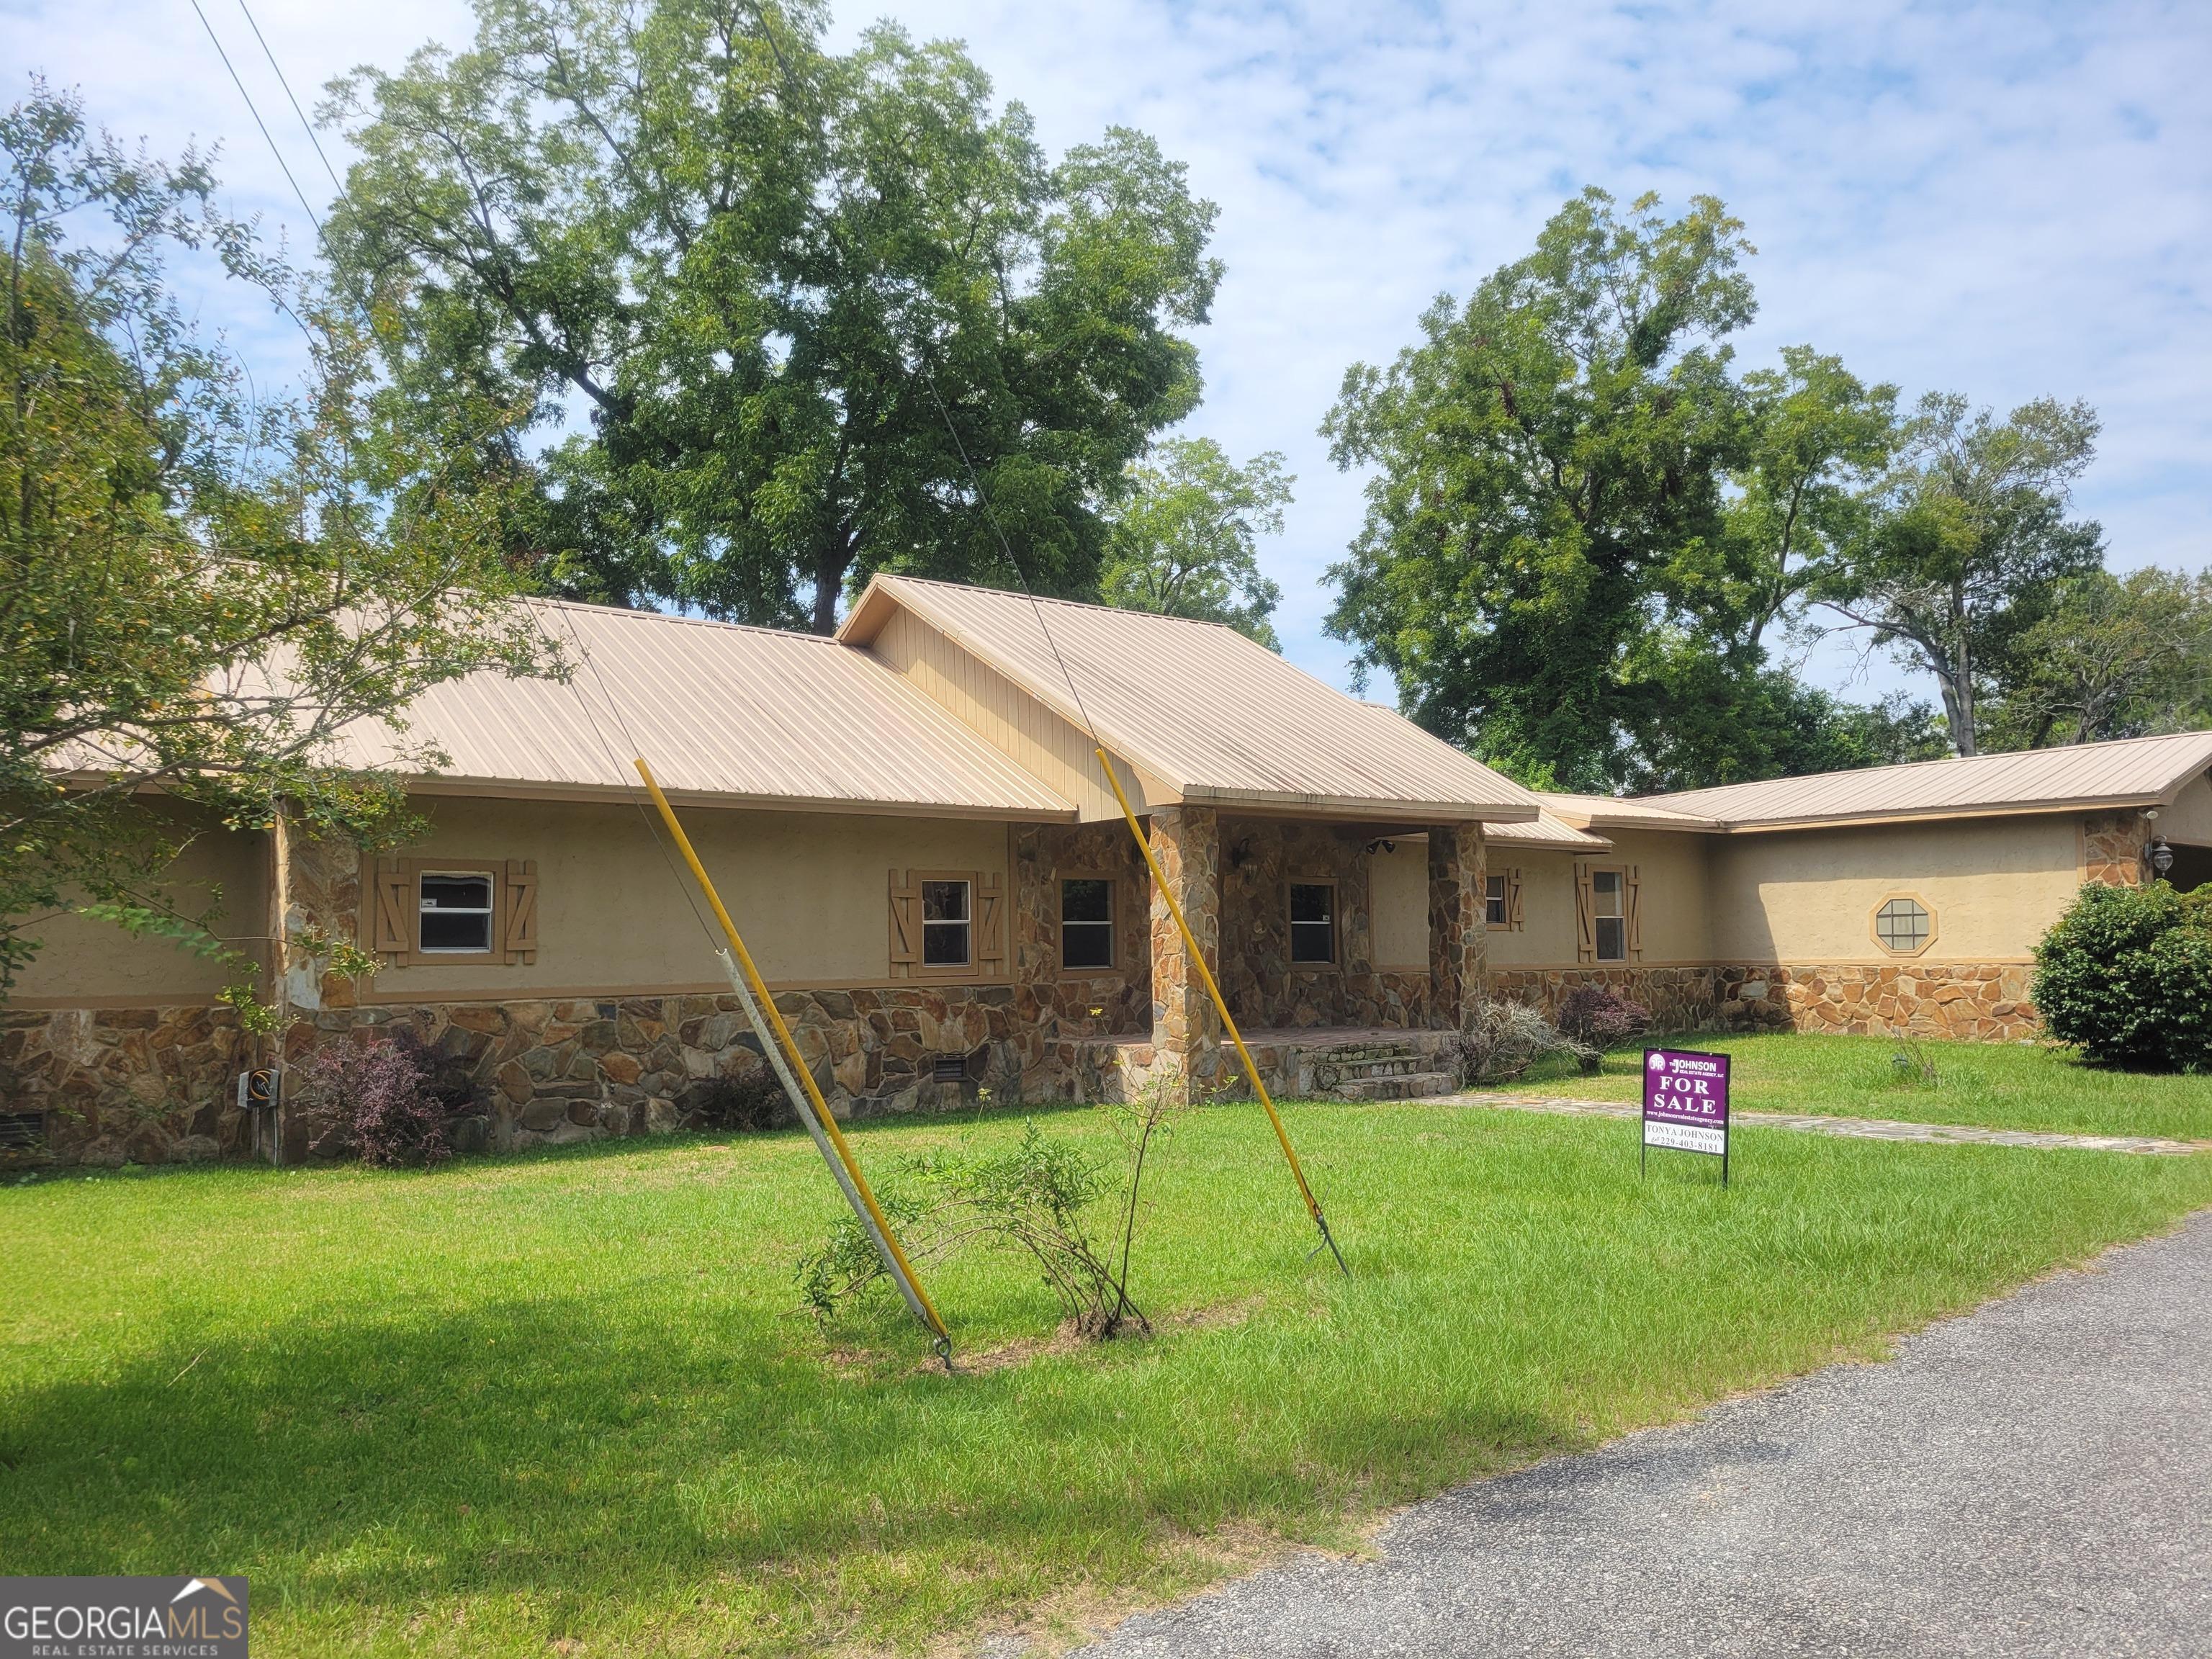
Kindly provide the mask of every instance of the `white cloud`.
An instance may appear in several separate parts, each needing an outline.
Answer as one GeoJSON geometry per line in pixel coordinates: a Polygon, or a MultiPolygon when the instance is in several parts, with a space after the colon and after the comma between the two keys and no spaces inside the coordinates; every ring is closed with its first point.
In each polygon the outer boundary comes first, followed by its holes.
{"type": "MultiPolygon", "coordinates": [[[[1192,423],[1241,455],[1279,447],[1300,477],[1298,505],[1268,558],[1287,595],[1282,634],[1298,661],[1339,678],[1346,653],[1319,631],[1329,599],[1322,575],[1359,522],[1358,484],[1333,471],[1315,431],[1349,362],[1394,355],[1425,302],[1523,252],[1545,216],[1579,185],[1721,195],[1750,226],[1762,312],[1741,348],[1754,362],[1798,339],[1839,352],[1860,374],[2008,405],[2045,392],[2087,398],[2105,416],[2104,448],[2081,502],[2106,524],[2117,562],[2206,563],[2212,422],[2203,390],[2212,366],[2212,12],[2197,3],[1715,3],[1704,5],[1167,3],[1167,0],[895,0],[886,9],[919,35],[959,35],[1055,150],[1119,121],[1152,131],[1222,209],[1218,247],[1231,270],[1202,345],[1210,394],[1192,423]]],[[[83,86],[98,119],[169,148],[188,133],[223,137],[240,198],[304,231],[303,221],[186,4],[73,0],[0,16],[5,60],[83,86]]],[[[254,13],[301,94],[358,60],[392,64],[432,35],[458,44],[469,30],[462,7],[420,0],[346,9],[265,0],[254,13]]],[[[320,173],[233,0],[202,0],[310,195],[320,173]]],[[[264,318],[240,323],[285,350],[264,318]]],[[[868,14],[850,10],[838,26],[848,38],[868,14]]]]}

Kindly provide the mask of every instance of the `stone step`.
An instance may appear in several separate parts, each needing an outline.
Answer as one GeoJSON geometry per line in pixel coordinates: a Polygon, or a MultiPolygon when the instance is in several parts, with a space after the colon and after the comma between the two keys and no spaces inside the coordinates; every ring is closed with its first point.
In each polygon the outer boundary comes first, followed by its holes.
{"type": "Polygon", "coordinates": [[[1328,1091],[1329,1098],[1356,1102],[1409,1100],[1453,1093],[1460,1087],[1456,1076],[1450,1072],[1423,1072],[1347,1079],[1328,1091]]]}

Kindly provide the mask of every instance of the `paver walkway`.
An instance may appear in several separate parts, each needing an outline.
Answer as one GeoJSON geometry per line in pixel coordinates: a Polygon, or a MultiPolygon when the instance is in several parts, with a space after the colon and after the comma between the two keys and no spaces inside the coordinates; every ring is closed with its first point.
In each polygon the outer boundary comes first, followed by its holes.
{"type": "Polygon", "coordinates": [[[1379,1538],[1380,1560],[1357,1562],[1307,1553],[1178,1607],[1134,1618],[1085,1654],[1091,1659],[1436,1659],[1657,1656],[1881,1656],[1881,1659],[2071,1659],[2212,1654],[2212,1211],[2168,1237],[2128,1248],[1906,1340],[1890,1364],[1837,1366],[1770,1393],[1724,1404],[1690,1425],[1634,1434],[1602,1449],[1455,1490],[1405,1511],[1379,1538]]]}
{"type": "MultiPolygon", "coordinates": [[[[2184,1155],[2212,1150],[2212,1143],[2138,1136],[2117,1136],[2012,1130],[1888,1120],[1739,1110],[1731,1115],[1736,1122],[1851,1138],[1927,1143],[1967,1143],[2051,1149],[2106,1151],[2143,1155],[2184,1155]]],[[[1635,1119],[1641,1114],[1639,1104],[1562,1097],[1494,1093],[1486,1091],[1430,1097],[1425,1104],[1480,1106],[1549,1114],[1635,1119]]]]}

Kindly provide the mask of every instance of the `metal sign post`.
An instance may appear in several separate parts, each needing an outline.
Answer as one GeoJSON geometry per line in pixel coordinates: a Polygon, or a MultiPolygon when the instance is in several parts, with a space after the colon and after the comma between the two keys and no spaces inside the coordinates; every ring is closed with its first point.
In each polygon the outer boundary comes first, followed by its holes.
{"type": "Polygon", "coordinates": [[[1643,1105],[1639,1152],[1639,1175],[1646,1170],[1650,1149],[1678,1150],[1721,1158],[1723,1188],[1729,1183],[1730,1056],[1721,1054],[1654,1048],[1644,1050],[1643,1105]]]}

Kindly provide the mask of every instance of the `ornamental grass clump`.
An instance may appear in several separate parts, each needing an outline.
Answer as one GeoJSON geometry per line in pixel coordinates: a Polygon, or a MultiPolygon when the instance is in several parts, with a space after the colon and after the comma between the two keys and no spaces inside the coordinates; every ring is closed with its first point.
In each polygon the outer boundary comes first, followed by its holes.
{"type": "Polygon", "coordinates": [[[1601,1056],[1601,1050],[1562,1032],[1534,1006],[1509,1000],[1485,1000],[1456,1038],[1455,1060],[1460,1083],[1467,1087],[1507,1081],[1518,1078],[1540,1060],[1553,1054],[1570,1054],[1588,1072],[1601,1056]]]}
{"type": "Polygon", "coordinates": [[[2162,880],[2139,889],[2088,884],[2037,946],[2033,1000],[2051,1037],[2076,1048],[2094,1064],[2158,1071],[2212,1070],[2212,891],[2180,894],[2162,880]]]}
{"type": "Polygon", "coordinates": [[[313,1156],[354,1156],[374,1167],[432,1166],[453,1156],[448,1133],[449,1109],[437,1091],[436,1063],[409,1033],[386,1037],[334,1042],[314,1052],[301,1067],[301,1107],[308,1128],[308,1150],[313,1156]]]}

